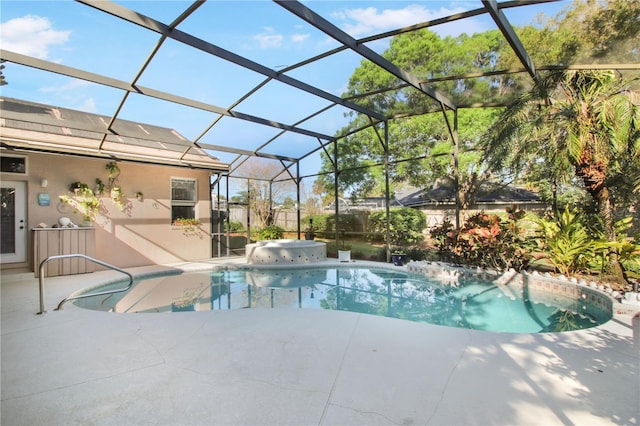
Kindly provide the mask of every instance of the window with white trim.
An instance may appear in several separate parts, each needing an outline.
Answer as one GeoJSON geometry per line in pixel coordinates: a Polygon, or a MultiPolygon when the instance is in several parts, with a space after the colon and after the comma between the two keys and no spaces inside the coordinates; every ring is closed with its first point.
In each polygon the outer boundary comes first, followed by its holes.
{"type": "Polygon", "coordinates": [[[171,224],[175,223],[179,219],[196,219],[195,210],[197,200],[197,189],[196,180],[192,179],[171,178],[171,224]]]}

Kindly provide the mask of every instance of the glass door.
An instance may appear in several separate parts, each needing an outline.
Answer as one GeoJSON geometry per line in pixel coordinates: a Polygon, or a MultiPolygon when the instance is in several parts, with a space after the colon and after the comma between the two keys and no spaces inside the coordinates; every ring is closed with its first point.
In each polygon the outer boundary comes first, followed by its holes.
{"type": "Polygon", "coordinates": [[[27,240],[26,217],[26,183],[17,181],[2,181],[0,184],[0,232],[1,236],[0,245],[0,263],[14,263],[26,261],[26,244],[27,240]]]}

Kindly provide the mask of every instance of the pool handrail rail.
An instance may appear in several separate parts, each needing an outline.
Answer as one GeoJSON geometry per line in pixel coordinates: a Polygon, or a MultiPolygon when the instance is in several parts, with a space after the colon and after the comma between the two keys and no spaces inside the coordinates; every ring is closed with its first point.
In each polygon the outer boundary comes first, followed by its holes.
{"type": "Polygon", "coordinates": [[[128,276],[129,280],[127,287],[116,289],[103,291],[95,293],[89,293],[72,296],[67,297],[60,302],[55,309],[57,311],[62,309],[63,304],[69,301],[88,297],[104,295],[117,293],[129,290],[133,284],[134,278],[132,274],[120,268],[115,266],[83,254],[66,254],[62,255],[54,255],[48,257],[41,262],[39,266],[39,288],[40,310],[37,314],[43,314],[47,312],[44,305],[44,280],[45,276],[44,269],[45,265],[51,260],[69,258],[82,258],[105,267],[122,273],[128,276]]]}

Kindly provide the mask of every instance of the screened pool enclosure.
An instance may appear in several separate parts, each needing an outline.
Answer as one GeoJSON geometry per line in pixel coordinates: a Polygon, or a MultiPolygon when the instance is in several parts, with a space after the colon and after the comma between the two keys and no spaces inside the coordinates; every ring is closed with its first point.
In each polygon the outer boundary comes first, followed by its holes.
{"type": "MultiPolygon", "coordinates": [[[[51,23],[51,32],[70,33],[73,49],[44,53],[6,42],[1,47],[3,96],[37,102],[42,101],[69,108],[83,101],[56,94],[56,88],[82,87],[97,113],[105,117],[103,129],[85,128],[95,140],[82,148],[82,155],[104,158],[104,143],[115,135],[126,140],[129,128],[118,124],[124,120],[171,128],[187,138],[182,146],[167,147],[167,156],[143,152],[136,157],[126,150],[136,141],[111,147],[110,158],[123,161],[155,162],[211,170],[214,244],[218,255],[229,255],[229,222],[234,192],[244,193],[245,212],[258,208],[251,203],[252,182],[260,182],[267,202],[267,222],[282,205],[273,194],[287,192],[290,228],[304,239],[305,204],[318,177],[333,183],[333,191],[316,203],[316,208],[339,217],[341,201],[349,198],[349,189],[340,182],[363,167],[373,168],[384,184],[378,209],[389,211],[396,198],[390,182],[390,167],[417,159],[389,128],[411,116],[436,115],[446,128],[451,150],[435,154],[425,147],[420,159],[446,155],[451,164],[456,224],[461,220],[458,178],[461,124],[458,113],[464,109],[506,106],[552,69],[604,69],[638,74],[639,64],[582,56],[573,63],[549,63],[538,47],[525,45],[523,36],[538,14],[555,15],[572,4],[566,1],[530,0],[505,1],[475,0],[455,4],[425,1],[385,3],[374,2],[270,1],[168,1],[158,2],[81,0],[48,2],[11,2],[10,10],[3,10],[4,32],[11,19],[21,16],[47,17],[54,7],[61,19],[51,23]],[[468,68],[447,67],[447,52],[424,51],[425,58],[442,55],[442,69],[431,73],[387,52],[392,43],[437,34],[440,39],[495,29],[495,42],[506,48],[510,61],[474,52],[478,59],[468,68]],[[377,157],[358,166],[343,163],[339,152],[346,139],[360,132],[368,132],[379,143],[377,157]],[[413,21],[395,20],[392,9],[411,15],[413,21]],[[376,69],[376,82],[363,83],[370,69],[376,69]],[[480,96],[472,91],[481,85],[490,88],[480,96]]],[[[2,149],[18,151],[39,151],[76,155],[79,149],[59,144],[44,146],[25,140],[2,137],[2,149]]],[[[328,237],[338,248],[346,235],[336,224],[328,237]]],[[[252,214],[247,214],[247,236],[251,234],[252,214]]],[[[387,226],[386,244],[388,260],[390,248],[387,226]]]]}

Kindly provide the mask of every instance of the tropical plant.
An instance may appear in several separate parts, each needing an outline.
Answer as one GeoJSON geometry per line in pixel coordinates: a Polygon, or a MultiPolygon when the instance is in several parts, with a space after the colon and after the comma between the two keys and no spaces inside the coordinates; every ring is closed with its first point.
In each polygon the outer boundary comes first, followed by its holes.
{"type": "Polygon", "coordinates": [[[548,218],[537,218],[533,220],[539,225],[539,233],[537,239],[544,256],[549,259],[558,271],[563,274],[573,274],[579,272],[586,272],[589,268],[589,264],[593,262],[596,257],[607,249],[608,243],[594,230],[585,225],[582,214],[576,210],[572,210],[567,206],[563,212],[556,217],[548,218]]]}
{"type": "Polygon", "coordinates": [[[454,242],[453,233],[455,229],[455,225],[451,222],[449,218],[445,217],[440,225],[437,225],[431,228],[429,232],[432,241],[438,251],[438,255],[441,260],[445,261],[452,260],[447,258],[452,249],[452,243],[454,242]]]}
{"type": "MultiPolygon", "coordinates": [[[[596,204],[607,241],[613,242],[617,241],[611,192],[612,182],[621,180],[622,175],[632,182],[640,175],[640,104],[638,94],[629,88],[637,79],[625,82],[614,71],[566,70],[551,72],[545,77],[538,80],[532,90],[524,94],[503,112],[502,116],[485,136],[483,145],[484,159],[489,168],[511,177],[529,169],[530,164],[544,163],[548,169],[547,176],[554,179],[569,175],[577,179],[596,204]]],[[[611,245],[605,272],[621,281],[625,278],[614,245],[611,245]]]]}
{"type": "Polygon", "coordinates": [[[430,232],[442,260],[461,264],[492,268],[502,270],[512,268],[520,270],[527,266],[531,257],[527,233],[522,230],[519,223],[524,216],[523,210],[509,210],[507,219],[503,220],[498,215],[481,212],[469,217],[459,230],[455,230],[450,221],[446,220],[439,226],[433,228],[430,232]]]}
{"type": "Polygon", "coordinates": [[[625,272],[628,278],[634,278],[637,282],[640,278],[640,234],[635,235],[633,238],[627,236],[627,232],[632,228],[633,222],[632,217],[627,217],[616,221],[616,233],[618,237],[619,248],[618,252],[621,264],[623,265],[625,272]]]}

